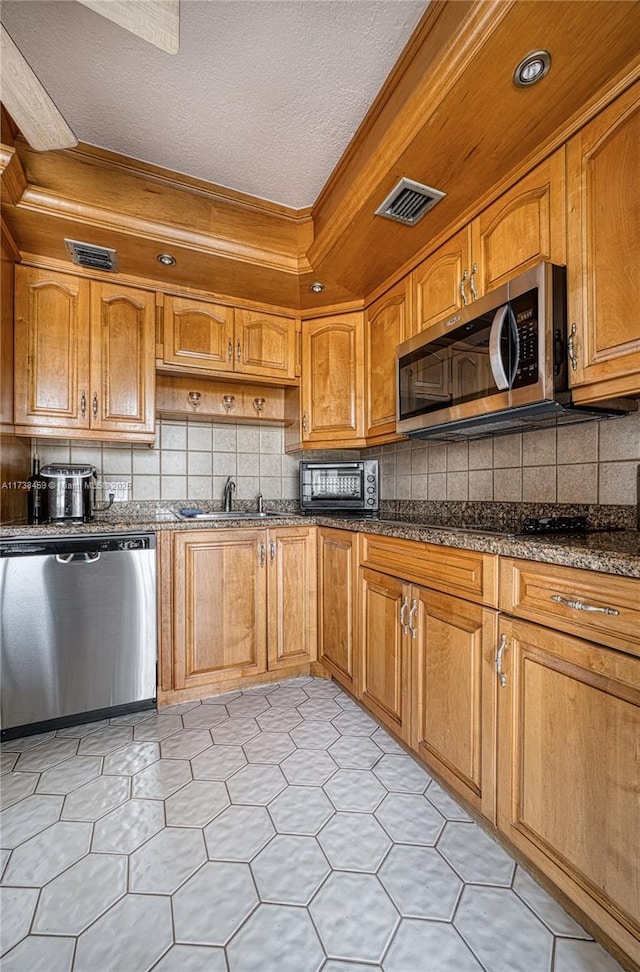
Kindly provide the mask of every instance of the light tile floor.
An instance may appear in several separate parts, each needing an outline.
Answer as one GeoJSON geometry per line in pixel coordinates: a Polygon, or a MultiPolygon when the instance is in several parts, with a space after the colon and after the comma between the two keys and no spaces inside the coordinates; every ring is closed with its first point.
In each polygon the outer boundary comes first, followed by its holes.
{"type": "Polygon", "coordinates": [[[203,700],[11,741],[3,745],[0,829],[2,972],[368,972],[619,972],[620,966],[494,842],[378,724],[338,687],[327,680],[300,678],[203,700]]]}

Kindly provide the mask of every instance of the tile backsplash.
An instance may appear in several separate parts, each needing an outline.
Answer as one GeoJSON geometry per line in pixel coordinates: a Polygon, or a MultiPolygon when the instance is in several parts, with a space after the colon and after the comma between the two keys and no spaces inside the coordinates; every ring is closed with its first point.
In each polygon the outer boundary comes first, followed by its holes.
{"type": "Polygon", "coordinates": [[[452,443],[429,443],[417,439],[367,450],[367,455],[379,457],[381,466],[381,494],[383,499],[450,500],[575,504],[630,505],[636,503],[636,472],[640,457],[640,413],[624,417],[483,439],[452,443]]]}
{"type": "MultiPolygon", "coordinates": [[[[456,500],[514,502],[629,505],[636,503],[636,469],[640,459],[640,413],[627,417],[459,443],[438,443],[415,440],[364,450],[362,454],[379,458],[381,466],[381,494],[383,499],[456,500]]],[[[123,484],[118,498],[136,500],[221,500],[225,479],[231,474],[237,483],[236,498],[251,501],[261,491],[266,499],[298,499],[298,463],[303,454],[285,455],[283,429],[279,427],[209,423],[158,419],[155,446],[38,439],[34,444],[43,462],[85,462],[96,466],[104,482],[123,484]]],[[[304,458],[353,458],[355,451],[305,453],[304,458]]]]}

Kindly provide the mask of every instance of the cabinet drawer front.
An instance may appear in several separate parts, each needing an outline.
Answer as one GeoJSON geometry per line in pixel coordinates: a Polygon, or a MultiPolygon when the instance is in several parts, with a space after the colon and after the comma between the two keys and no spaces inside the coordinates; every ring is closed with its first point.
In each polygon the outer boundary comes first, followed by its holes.
{"type": "Polygon", "coordinates": [[[578,569],[525,561],[502,559],[500,566],[500,610],[560,630],[577,634],[591,641],[640,655],[640,580],[578,569]]]}
{"type": "Polygon", "coordinates": [[[493,606],[497,605],[496,579],[497,575],[497,556],[432,544],[368,535],[362,537],[361,564],[426,587],[448,593],[457,594],[469,600],[493,606]]]}

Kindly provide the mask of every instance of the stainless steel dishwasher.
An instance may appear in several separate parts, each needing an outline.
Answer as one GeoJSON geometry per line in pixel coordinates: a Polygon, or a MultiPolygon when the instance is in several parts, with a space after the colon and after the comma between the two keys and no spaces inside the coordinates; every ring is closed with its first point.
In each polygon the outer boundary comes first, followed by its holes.
{"type": "Polygon", "coordinates": [[[149,533],[0,541],[0,645],[1,657],[0,722],[4,739],[155,706],[157,649],[155,536],[149,533]]]}

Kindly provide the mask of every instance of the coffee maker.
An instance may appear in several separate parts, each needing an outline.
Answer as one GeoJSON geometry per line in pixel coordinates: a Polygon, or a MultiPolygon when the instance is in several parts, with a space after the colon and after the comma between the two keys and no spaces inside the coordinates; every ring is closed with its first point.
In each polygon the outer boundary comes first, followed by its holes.
{"type": "Polygon", "coordinates": [[[40,471],[41,503],[41,521],[57,523],[68,521],[73,522],[85,522],[91,520],[95,511],[95,486],[97,479],[97,470],[91,465],[66,463],[68,464],[51,464],[43,466],[40,471]]]}

